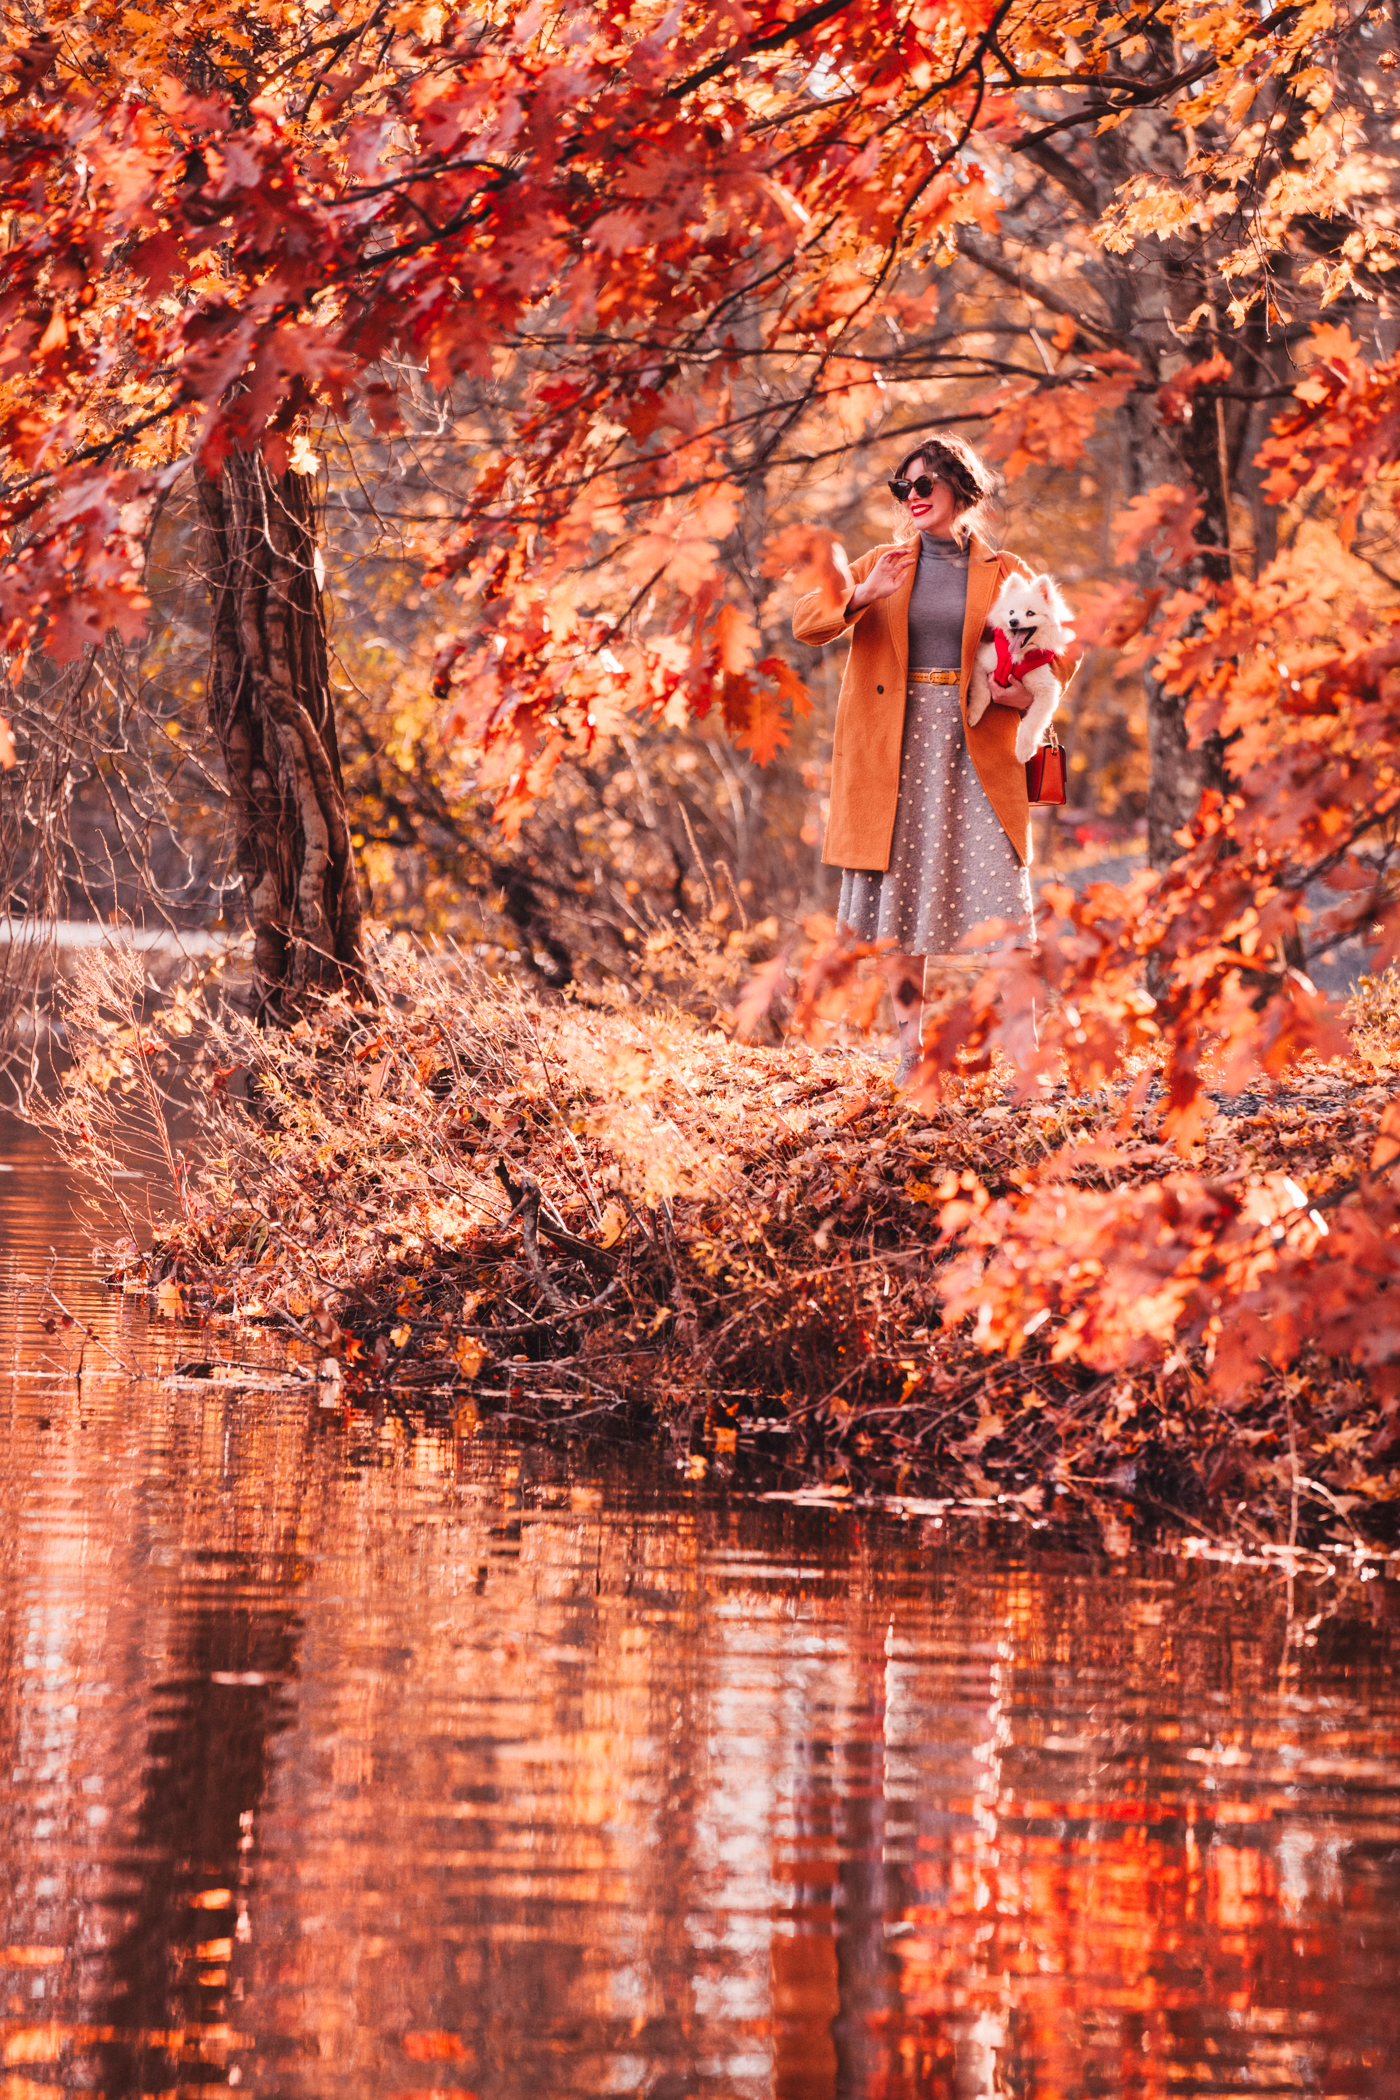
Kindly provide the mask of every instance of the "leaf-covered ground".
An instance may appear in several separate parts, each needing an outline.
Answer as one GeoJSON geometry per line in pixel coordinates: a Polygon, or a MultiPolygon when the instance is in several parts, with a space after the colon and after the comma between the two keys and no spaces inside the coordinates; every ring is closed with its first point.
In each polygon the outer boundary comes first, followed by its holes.
{"type": "MultiPolygon", "coordinates": [[[[1054,1356],[1057,1322],[1044,1319],[1013,1355],[984,1348],[976,1320],[951,1318],[942,1289],[958,1250],[947,1223],[1062,1160],[1076,1181],[1094,1174],[1094,1137],[1122,1125],[1127,1087],[1076,1098],[1066,1088],[1018,1109],[997,1074],[957,1080],[932,1108],[895,1094],[887,1066],[856,1048],[747,1047],[688,1017],[538,1005],[510,990],[398,949],[381,956],[387,995],[377,1012],[332,1004],[285,1036],[261,1034],[229,1016],[196,1023],[189,1009],[125,1027],[110,992],[70,1019],[82,1052],[65,1114],[90,1151],[159,1096],[150,1079],[170,1030],[194,1029],[206,1116],[200,1165],[185,1178],[185,1216],[148,1250],[121,1249],[115,1273],[143,1278],[164,1303],[220,1323],[272,1322],[316,1345],[324,1383],[349,1404],[376,1398],[455,1415],[465,1431],[493,1414],[578,1431],[610,1423],[668,1431],[698,1468],[767,1452],[824,1492],[945,1496],[1098,1530],[1111,1548],[1171,1526],[1245,1542],[1389,1540],[1400,1527],[1400,1441],[1392,1415],[1353,1370],[1317,1358],[1231,1392],[1191,1350],[1107,1374],[1054,1356]]],[[[1212,1183],[1282,1171],[1314,1209],[1367,1168],[1396,1089],[1375,1057],[1304,1074],[1273,1096],[1225,1100],[1192,1164],[1212,1183]]],[[[1148,1180],[1182,1164],[1159,1139],[1152,1096],[1134,1114],[1133,1171],[1148,1180]]],[[[1378,993],[1371,1022],[1388,1035],[1392,1016],[1378,993]]]]}

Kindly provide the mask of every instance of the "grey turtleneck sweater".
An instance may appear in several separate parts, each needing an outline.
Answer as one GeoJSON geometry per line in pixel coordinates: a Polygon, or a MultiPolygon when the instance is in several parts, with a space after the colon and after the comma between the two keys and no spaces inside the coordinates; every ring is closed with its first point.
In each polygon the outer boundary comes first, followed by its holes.
{"type": "Polygon", "coordinates": [[[919,560],[908,609],[909,668],[914,669],[959,669],[961,665],[963,627],[966,602],[968,559],[966,551],[952,538],[939,538],[925,532],[920,534],[919,560]]]}

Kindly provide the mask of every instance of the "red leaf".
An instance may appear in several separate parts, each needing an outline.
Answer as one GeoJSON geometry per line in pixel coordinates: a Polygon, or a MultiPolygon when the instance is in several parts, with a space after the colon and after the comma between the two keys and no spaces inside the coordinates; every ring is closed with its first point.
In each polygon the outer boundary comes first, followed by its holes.
{"type": "Polygon", "coordinates": [[[1170,424],[1189,421],[1191,413],[1190,395],[1199,387],[1225,381],[1233,376],[1233,367],[1229,358],[1218,351],[1209,359],[1186,367],[1174,375],[1159,389],[1156,397],[1160,414],[1164,423],[1170,424]]]}
{"type": "Polygon", "coordinates": [[[1114,521],[1116,530],[1115,561],[1121,566],[1131,565],[1143,551],[1154,551],[1165,568],[1178,566],[1198,550],[1193,531],[1204,509],[1197,495],[1172,483],[1160,484],[1134,498],[1114,521]]]}

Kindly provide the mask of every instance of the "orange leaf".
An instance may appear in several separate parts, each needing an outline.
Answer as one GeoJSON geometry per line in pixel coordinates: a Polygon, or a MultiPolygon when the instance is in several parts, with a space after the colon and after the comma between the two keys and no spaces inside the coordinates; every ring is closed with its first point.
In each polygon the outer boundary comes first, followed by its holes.
{"type": "Polygon", "coordinates": [[[1108,584],[1098,583],[1076,591],[1075,630],[1077,640],[1085,648],[1099,646],[1121,650],[1148,624],[1165,595],[1165,587],[1158,586],[1141,593],[1136,592],[1131,584],[1108,584]]]}
{"type": "Polygon", "coordinates": [[[1400,1157],[1400,1105],[1392,1104],[1386,1110],[1380,1122],[1379,1132],[1372,1154],[1370,1164],[1372,1171],[1380,1171],[1400,1157]]]}
{"type": "MultiPolygon", "coordinates": [[[[808,1041],[822,1043],[859,998],[861,988],[860,963],[881,953],[881,944],[858,942],[844,932],[814,953],[806,972],[795,1018],[796,1024],[808,1041]]],[[[881,987],[880,978],[872,972],[871,977],[878,991],[881,987]]],[[[815,923],[808,921],[809,932],[815,923]]]]}
{"type": "Polygon", "coordinates": [[[754,661],[760,636],[754,624],[740,608],[731,604],[723,604],[716,615],[716,636],[719,662],[726,673],[737,675],[747,671],[754,661]]]}
{"type": "Polygon", "coordinates": [[[450,2088],[435,2087],[427,2089],[419,2087],[395,2091],[387,2096],[387,2100],[478,2100],[478,2096],[473,2090],[458,2086],[450,2088]]]}
{"type": "Polygon", "coordinates": [[[760,572],[768,576],[790,575],[799,594],[817,588],[824,588],[837,595],[848,594],[853,585],[849,561],[836,534],[828,528],[793,525],[774,535],[765,543],[760,572]]]}
{"type": "Polygon", "coordinates": [[[420,2062],[459,2062],[467,2060],[472,2052],[455,2033],[443,2031],[410,2031],[403,2036],[403,2050],[412,2060],[420,2062]]]}
{"type": "Polygon", "coordinates": [[[734,1012],[734,1033],[742,1039],[751,1036],[785,982],[787,970],[787,951],[786,946],[780,954],[761,966],[740,994],[734,1012]]]}
{"type": "Polygon", "coordinates": [[[427,2089],[419,2087],[399,2090],[389,2094],[386,2100],[478,2100],[478,2096],[473,2090],[458,2086],[450,2088],[435,2087],[427,2089]]]}
{"type": "Polygon", "coordinates": [[[487,1358],[487,1350],[475,1336],[464,1335],[459,1337],[454,1350],[455,1359],[464,1377],[472,1379],[477,1376],[487,1358]]]}
{"type": "MultiPolygon", "coordinates": [[[[749,749],[757,765],[764,766],[790,741],[789,721],[779,696],[762,688],[750,687],[747,696],[747,721],[743,727],[733,729],[735,742],[749,749]]],[[[726,719],[730,713],[726,702],[726,719]]]]}
{"type": "Polygon", "coordinates": [[[1233,367],[1228,356],[1218,352],[1210,358],[1185,368],[1173,375],[1157,393],[1157,402],[1162,421],[1168,424],[1188,421],[1191,413],[1190,394],[1201,386],[1227,380],[1233,376],[1233,367]]]}
{"type": "Polygon", "coordinates": [[[760,674],[774,680],[779,696],[790,707],[793,719],[807,719],[811,712],[811,696],[804,682],[786,661],[776,656],[770,656],[762,660],[758,667],[760,674]]]}

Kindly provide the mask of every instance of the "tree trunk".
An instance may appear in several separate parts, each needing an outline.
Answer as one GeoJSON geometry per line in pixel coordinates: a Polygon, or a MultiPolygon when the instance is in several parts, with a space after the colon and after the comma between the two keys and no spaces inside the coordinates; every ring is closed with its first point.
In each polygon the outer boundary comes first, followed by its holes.
{"type": "Polygon", "coordinates": [[[234,450],[216,476],[198,475],[212,613],[209,707],[231,790],[236,856],[254,933],[254,1000],[259,1021],[283,1021],[319,993],[342,989],[365,996],[361,897],[352,852],[328,674],[326,626],[317,555],[313,479],[297,472],[271,473],[260,451],[234,450]]]}
{"type": "Polygon", "coordinates": [[[1188,740],[1185,699],[1179,694],[1167,693],[1149,671],[1143,675],[1147,704],[1149,772],[1147,860],[1150,867],[1160,870],[1170,865],[1184,850],[1174,835],[1196,817],[1203,791],[1210,787],[1226,793],[1230,784],[1223,765],[1223,746],[1215,736],[1194,747],[1188,740]]]}
{"type": "MultiPolygon", "coordinates": [[[[1217,582],[1227,580],[1231,569],[1213,402],[1198,408],[1170,447],[1166,444],[1149,397],[1138,396],[1125,411],[1124,496],[1127,500],[1164,481],[1186,482],[1201,493],[1204,508],[1195,537],[1208,550],[1170,580],[1183,585],[1204,575],[1217,582]]],[[[1166,692],[1150,670],[1144,672],[1149,767],[1147,860],[1152,869],[1166,869],[1183,850],[1175,835],[1195,818],[1205,789],[1229,792],[1221,739],[1213,736],[1196,745],[1189,740],[1184,696],[1166,692]]],[[[1155,558],[1145,554],[1138,563],[1138,579],[1145,589],[1158,579],[1155,558]]]]}

